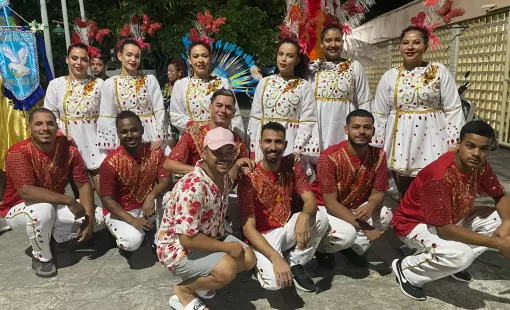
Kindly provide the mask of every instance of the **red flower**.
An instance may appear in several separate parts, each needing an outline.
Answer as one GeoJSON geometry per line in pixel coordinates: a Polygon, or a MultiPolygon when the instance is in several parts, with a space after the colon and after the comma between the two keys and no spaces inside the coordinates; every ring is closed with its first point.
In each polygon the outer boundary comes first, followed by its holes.
{"type": "Polygon", "coordinates": [[[433,6],[437,4],[438,2],[438,0],[424,0],[424,6],[433,6]]]}
{"type": "Polygon", "coordinates": [[[188,217],[186,221],[190,224],[194,223],[193,222],[193,218],[192,217],[188,217]]]}
{"type": "Polygon", "coordinates": [[[192,208],[194,207],[190,208],[188,213],[192,216],[193,216],[197,215],[198,211],[198,209],[196,208],[192,208]]]}

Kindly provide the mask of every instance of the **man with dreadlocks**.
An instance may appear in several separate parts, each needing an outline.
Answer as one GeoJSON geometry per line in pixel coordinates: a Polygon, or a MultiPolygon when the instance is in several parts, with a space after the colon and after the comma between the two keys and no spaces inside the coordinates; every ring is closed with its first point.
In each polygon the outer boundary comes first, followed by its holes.
{"type": "Polygon", "coordinates": [[[316,286],[312,279],[305,274],[303,266],[313,258],[315,251],[329,226],[327,215],[318,211],[317,204],[299,159],[295,161],[294,154],[283,156],[287,145],[284,126],[275,122],[269,122],[263,126],[259,146],[264,156],[251,173],[241,177],[238,188],[239,203],[243,224],[243,233],[255,251],[257,259],[256,276],[264,289],[275,290],[291,286],[293,281],[298,289],[309,292],[316,291],[316,286]],[[291,214],[291,198],[293,190],[299,195],[304,203],[302,212],[291,214]],[[289,253],[284,257],[283,252],[289,253]]]}

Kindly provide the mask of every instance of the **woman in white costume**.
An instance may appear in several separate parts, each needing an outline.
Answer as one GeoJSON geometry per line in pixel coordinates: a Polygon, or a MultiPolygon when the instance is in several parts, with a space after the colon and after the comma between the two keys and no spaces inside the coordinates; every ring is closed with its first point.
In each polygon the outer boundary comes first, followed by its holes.
{"type": "MultiPolygon", "coordinates": [[[[188,52],[188,61],[191,66],[191,76],[176,81],[174,85],[170,105],[170,122],[182,135],[185,129],[190,125],[199,126],[209,123],[210,119],[209,105],[212,94],[217,90],[221,88],[231,89],[227,79],[210,75],[211,71],[212,52],[209,43],[198,40],[190,45],[188,52]]],[[[236,111],[231,124],[232,129],[239,135],[244,136],[244,126],[237,100],[235,106],[236,111]]]]}
{"type": "Polygon", "coordinates": [[[372,97],[367,79],[364,73],[362,65],[358,61],[349,59],[343,59],[341,55],[344,43],[344,35],[341,28],[338,24],[325,25],[321,33],[321,48],[325,61],[320,60],[313,62],[309,65],[310,72],[309,79],[314,87],[314,96],[317,103],[320,149],[322,151],[347,139],[347,135],[342,131],[345,126],[346,116],[354,110],[359,109],[371,110],[372,97]]]}
{"type": "Polygon", "coordinates": [[[115,119],[118,113],[125,110],[129,110],[135,113],[141,118],[144,129],[143,138],[143,142],[151,142],[154,148],[161,147],[167,136],[167,124],[165,124],[165,111],[162,93],[158,81],[153,75],[145,74],[138,70],[141,59],[141,48],[137,41],[130,39],[126,39],[121,44],[118,53],[118,58],[122,65],[121,74],[110,78],[104,82],[102,93],[100,115],[98,122],[98,139],[99,147],[103,150],[113,150],[120,146],[117,137],[115,119]]]}
{"type": "Polygon", "coordinates": [[[455,150],[461,129],[465,122],[460,100],[454,78],[445,66],[441,64],[423,61],[423,55],[428,48],[429,34],[427,30],[418,26],[411,26],[403,30],[400,39],[400,52],[403,58],[403,65],[389,70],[383,75],[377,89],[372,111],[375,118],[376,133],[372,141],[375,146],[383,147],[387,154],[389,169],[393,171],[399,193],[403,196],[414,178],[419,171],[447,151],[455,150]]]}
{"type": "Polygon", "coordinates": [[[98,170],[105,156],[99,152],[97,134],[97,123],[100,109],[101,93],[103,84],[103,80],[89,76],[87,72],[89,65],[90,57],[87,45],[80,43],[76,43],[69,47],[66,60],[69,70],[69,75],[52,80],[49,84],[44,101],[44,106],[55,114],[59,128],[59,132],[64,135],[76,145],[92,178],[94,187],[97,188],[98,176],[98,170]]]}
{"type": "Polygon", "coordinates": [[[291,38],[286,38],[281,40],[278,46],[277,63],[279,73],[263,78],[257,86],[252,105],[248,129],[248,143],[250,150],[250,157],[258,161],[264,158],[259,146],[262,126],[269,122],[280,122],[286,129],[286,138],[288,144],[284,155],[293,153],[304,159],[303,164],[307,170],[307,174],[311,173],[308,164],[319,155],[317,116],[317,109],[313,94],[312,84],[303,79],[306,75],[306,65],[304,61],[304,57],[300,51],[300,47],[297,41],[291,38]]]}

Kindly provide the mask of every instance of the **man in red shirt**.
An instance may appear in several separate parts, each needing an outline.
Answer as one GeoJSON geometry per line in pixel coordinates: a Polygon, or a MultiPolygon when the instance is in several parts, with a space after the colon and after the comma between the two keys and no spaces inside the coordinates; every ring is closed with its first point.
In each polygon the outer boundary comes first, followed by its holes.
{"type": "Polygon", "coordinates": [[[346,256],[351,263],[359,267],[364,267],[368,264],[364,254],[375,240],[391,225],[392,213],[389,208],[382,206],[384,199],[384,193],[388,188],[388,172],[385,151],[369,145],[374,133],[374,117],[370,112],[358,108],[347,115],[345,131],[348,139],[325,150],[319,157],[317,167],[317,178],[321,191],[315,190],[320,211],[329,216],[330,230],[319,247],[316,256],[318,263],[325,268],[333,268],[335,262],[333,253],[339,251],[346,256]]]}
{"type": "MultiPolygon", "coordinates": [[[[194,167],[199,160],[205,158],[204,138],[209,130],[219,127],[230,129],[231,125],[231,121],[235,113],[235,97],[233,92],[227,89],[221,88],[212,95],[209,107],[211,117],[209,124],[200,127],[195,123],[190,125],[179,140],[177,144],[172,150],[168,158],[165,162],[164,167],[173,174],[183,175],[194,171],[194,167]]],[[[246,151],[246,147],[241,136],[233,132],[236,145],[236,159],[247,157],[246,151]]]]}
{"type": "Polygon", "coordinates": [[[163,169],[164,156],[162,148],[151,149],[151,143],[142,143],[144,128],[139,117],[131,111],[123,111],[117,115],[116,120],[117,133],[121,146],[109,154],[102,164],[100,170],[100,189],[99,193],[103,204],[107,227],[116,239],[121,255],[128,256],[142,244],[145,236],[145,231],[151,231],[149,238],[152,244],[155,233],[153,220],[157,212],[161,213],[161,196],[169,189],[170,183],[169,173],[163,169]]]}
{"type": "Polygon", "coordinates": [[[29,128],[31,137],[14,145],[8,150],[6,158],[6,175],[7,179],[5,196],[0,209],[0,216],[5,218],[9,226],[15,230],[21,230],[27,233],[32,245],[32,267],[37,276],[46,278],[55,276],[57,271],[52,259],[50,244],[51,236],[60,243],[79,237],[79,242],[85,241],[91,237],[95,224],[100,224],[103,220],[101,209],[94,206],[93,192],[84,162],[76,148],[69,144],[66,137],[57,137],[58,128],[54,114],[49,109],[39,108],[31,112],[29,118],[29,128]],[[72,178],[78,189],[81,198],[78,202],[72,197],[65,195],[65,187],[69,181],[68,177],[72,178]]]}
{"type": "Polygon", "coordinates": [[[460,137],[461,141],[456,151],[446,153],[420,171],[397,208],[392,222],[396,234],[408,247],[417,249],[416,254],[394,261],[392,266],[403,294],[415,300],[425,300],[426,297],[421,287],[427,283],[445,277],[450,276],[459,281],[469,282],[473,279],[466,270],[479,255],[489,248],[497,250],[505,257],[510,257],[510,200],[486,159],[496,136],[491,126],[482,121],[473,121],[466,124],[461,130],[460,137]],[[495,207],[481,206],[474,206],[474,201],[477,194],[492,197],[495,201],[495,207]]]}
{"type": "Polygon", "coordinates": [[[275,290],[290,286],[294,283],[301,290],[310,292],[316,290],[316,286],[312,279],[305,274],[303,266],[313,258],[315,251],[328,228],[328,220],[325,214],[317,211],[316,201],[300,161],[295,159],[293,155],[283,156],[287,145],[285,138],[285,129],[280,123],[270,122],[263,126],[261,136],[260,147],[265,157],[258,163],[252,173],[241,177],[238,188],[239,203],[243,223],[243,233],[255,251],[257,259],[256,275],[262,287],[269,290],[275,290]],[[291,199],[293,191],[304,200],[303,212],[291,214],[291,199]],[[290,252],[284,257],[282,253],[286,251],[290,252]]]}

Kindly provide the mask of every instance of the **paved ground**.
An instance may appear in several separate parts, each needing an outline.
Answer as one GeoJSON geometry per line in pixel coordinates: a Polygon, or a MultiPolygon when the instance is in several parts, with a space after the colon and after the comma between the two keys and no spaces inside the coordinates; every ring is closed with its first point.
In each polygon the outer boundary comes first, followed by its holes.
{"type": "MultiPolygon", "coordinates": [[[[318,269],[315,260],[308,264],[307,270],[321,288],[319,293],[304,293],[289,289],[277,292],[264,291],[248,274],[242,274],[229,286],[219,291],[216,298],[207,303],[211,309],[245,310],[254,309],[406,309],[510,309],[510,260],[501,258],[497,253],[486,253],[469,268],[476,280],[468,284],[463,284],[450,279],[442,279],[424,287],[429,297],[425,302],[413,301],[402,295],[395,282],[394,276],[388,273],[387,262],[398,256],[399,241],[394,238],[392,231],[388,231],[380,244],[376,244],[369,252],[370,268],[360,269],[348,265],[344,257],[337,255],[337,267],[334,272],[318,269]]],[[[61,253],[56,256],[59,273],[54,279],[38,279],[30,267],[30,251],[26,235],[11,231],[0,235],[0,309],[109,309],[169,309],[168,300],[174,286],[179,281],[157,263],[156,258],[147,246],[142,247],[128,260],[120,256],[117,249],[109,247],[106,233],[99,233],[95,236],[101,241],[91,248],[76,247],[75,251],[61,253]]],[[[510,189],[510,151],[499,150],[491,154],[491,162],[505,188],[510,189]]],[[[389,192],[386,198],[386,205],[396,207],[396,192],[389,192]]]]}

